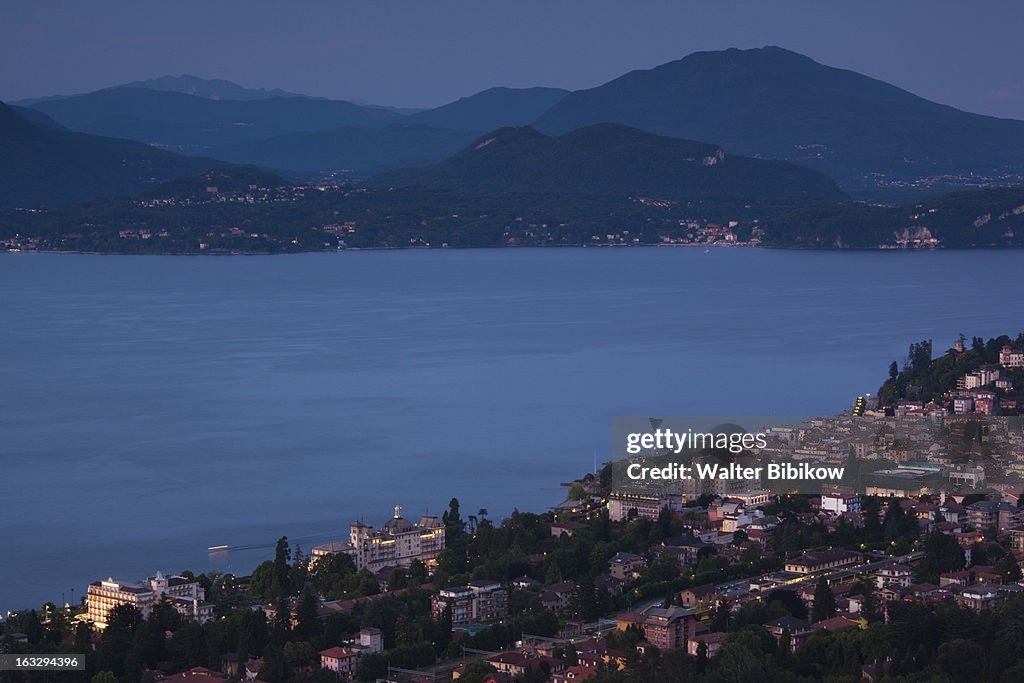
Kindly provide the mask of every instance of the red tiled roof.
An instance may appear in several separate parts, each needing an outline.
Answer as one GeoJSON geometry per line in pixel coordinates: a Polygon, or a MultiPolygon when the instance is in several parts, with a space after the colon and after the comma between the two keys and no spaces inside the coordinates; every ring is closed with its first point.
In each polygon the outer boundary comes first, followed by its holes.
{"type": "Polygon", "coordinates": [[[164,683],[223,683],[227,681],[227,676],[220,673],[204,667],[195,667],[187,671],[176,674],[164,676],[156,676],[154,680],[164,683]]]}
{"type": "Polygon", "coordinates": [[[831,631],[849,627],[860,627],[860,623],[842,615],[814,623],[814,628],[819,628],[831,631]]]}
{"type": "Polygon", "coordinates": [[[599,674],[596,669],[592,667],[574,666],[568,668],[564,673],[559,675],[559,678],[564,680],[581,681],[590,679],[595,677],[599,674]]]}

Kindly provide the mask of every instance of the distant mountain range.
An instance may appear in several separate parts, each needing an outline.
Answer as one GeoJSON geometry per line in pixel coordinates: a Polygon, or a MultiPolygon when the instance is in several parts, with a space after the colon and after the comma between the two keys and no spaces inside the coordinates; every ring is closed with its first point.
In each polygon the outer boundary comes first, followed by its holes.
{"type": "Polygon", "coordinates": [[[0,103],[0,139],[2,151],[0,155],[0,207],[17,207],[32,208],[64,205],[87,200],[135,193],[154,183],[191,175],[226,164],[211,159],[177,155],[136,142],[67,131],[57,126],[37,112],[24,119],[15,109],[0,103]]]}
{"type": "Polygon", "coordinates": [[[308,98],[278,91],[249,90],[228,81],[208,81],[186,76],[154,79],[85,94],[33,101],[30,108],[72,130],[139,141],[183,154],[195,154],[298,173],[346,171],[358,177],[405,166],[433,163],[458,151],[481,133],[503,126],[527,124],[569,92],[552,88],[493,88],[435,109],[405,115],[394,109],[335,100],[308,98]]]}
{"type": "Polygon", "coordinates": [[[784,162],[727,155],[720,147],[700,142],[662,137],[617,124],[599,124],[575,130],[557,137],[548,137],[529,127],[502,129],[483,136],[462,152],[432,166],[397,171],[378,176],[375,185],[468,192],[640,196],[683,201],[729,203],[741,208],[745,204],[784,204],[798,202],[838,202],[846,197],[829,177],[810,169],[784,162]]]}
{"type": "Polygon", "coordinates": [[[560,133],[599,122],[621,123],[666,136],[707,140],[735,153],[793,161],[828,173],[845,189],[867,197],[883,185],[915,183],[954,187],[978,182],[971,175],[1020,181],[1024,176],[1024,122],[976,115],[931,102],[888,84],[854,72],[825,66],[801,55],[776,47],[699,53],[649,70],[633,71],[596,88],[570,93],[537,119],[536,128],[547,133],[560,133]],[[929,181],[937,176],[962,176],[929,181]]]}
{"type": "Polygon", "coordinates": [[[380,108],[366,107],[347,102],[296,97],[278,97],[245,101],[212,99],[179,93],[137,88],[116,88],[70,97],[43,101],[33,106],[70,130],[130,139],[181,152],[203,154],[216,147],[293,133],[314,131],[345,126],[377,126],[401,119],[401,115],[380,108]]]}
{"type": "MultiPolygon", "coordinates": [[[[306,96],[278,89],[257,89],[247,88],[228,80],[220,79],[207,79],[191,75],[185,74],[178,76],[166,75],[154,78],[136,81],[109,87],[102,90],[131,89],[143,89],[192,95],[208,99],[246,101],[279,97],[304,97],[306,96]]],[[[81,95],[53,95],[44,97],[21,100],[13,103],[20,106],[31,107],[43,102],[80,96],[81,95]]]]}
{"type": "MultiPolygon", "coordinates": [[[[48,172],[58,170],[50,159],[21,153],[15,160],[0,159],[0,166],[17,168],[40,184],[25,195],[25,201],[63,203],[74,197],[86,199],[139,187],[138,182],[166,180],[171,169],[202,170],[217,162],[250,164],[296,177],[344,171],[356,182],[387,171],[386,182],[487,191],[628,191],[671,196],[699,192],[734,197],[744,178],[752,198],[773,192],[778,203],[802,196],[837,201],[840,196],[816,174],[802,174],[789,165],[775,166],[774,180],[756,160],[787,162],[828,175],[852,198],[875,200],[918,199],[950,190],[1024,184],[1024,122],[976,115],[931,102],[893,86],[850,71],[829,67],[779,47],[698,53],[649,70],[631,72],[595,88],[573,92],[552,88],[492,88],[434,109],[415,112],[243,87],[228,81],[169,75],[85,94],[23,102],[8,111],[33,129],[50,129],[49,143],[99,149],[94,164],[116,163],[117,149],[133,160],[98,174],[117,183],[87,182],[73,189],[45,181],[48,172]],[[203,159],[193,164],[172,156],[148,158],[152,174],[134,173],[146,148],[127,144],[128,140],[203,159]],[[725,164],[709,169],[676,164],[676,154],[697,157],[701,148],[723,150],[725,164]],[[489,150],[464,149],[488,130],[489,150]],[[76,132],[103,138],[75,138],[76,132]]],[[[25,130],[8,121],[8,128],[25,139],[25,130]]]]}
{"type": "Polygon", "coordinates": [[[267,90],[262,88],[256,89],[246,88],[231,81],[220,79],[206,79],[187,74],[179,76],[166,75],[156,78],[131,82],[117,87],[122,88],[137,88],[179,93],[217,100],[249,101],[281,97],[302,97],[302,95],[278,89],[267,90]]]}

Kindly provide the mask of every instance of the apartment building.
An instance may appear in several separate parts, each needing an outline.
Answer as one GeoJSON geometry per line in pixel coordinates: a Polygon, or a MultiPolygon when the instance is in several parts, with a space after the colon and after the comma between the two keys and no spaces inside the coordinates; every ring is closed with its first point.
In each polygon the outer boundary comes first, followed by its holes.
{"type": "Polygon", "coordinates": [[[453,625],[492,622],[508,616],[508,592],[496,581],[474,581],[465,586],[459,586],[442,589],[432,600],[432,611],[435,618],[440,617],[446,609],[450,610],[453,625]]]}

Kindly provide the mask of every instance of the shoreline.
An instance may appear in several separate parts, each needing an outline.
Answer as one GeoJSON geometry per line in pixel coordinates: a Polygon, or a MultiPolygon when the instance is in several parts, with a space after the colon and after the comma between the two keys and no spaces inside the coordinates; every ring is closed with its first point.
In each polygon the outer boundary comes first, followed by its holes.
{"type": "Polygon", "coordinates": [[[2,249],[0,253],[9,255],[32,254],[82,255],[97,256],[201,256],[206,257],[263,256],[272,257],[311,254],[333,254],[349,252],[432,251],[466,251],[576,249],[644,249],[658,248],[671,249],[694,249],[698,248],[731,250],[735,249],[804,252],[851,253],[927,253],[943,251],[967,252],[996,251],[1022,251],[1024,247],[1007,246],[903,248],[891,247],[859,248],[812,247],[736,244],[698,244],[610,244],[469,246],[465,247],[451,246],[353,247],[333,249],[314,249],[282,252],[252,251],[158,251],[146,252],[124,251],[96,251],[49,249],[2,249]]]}

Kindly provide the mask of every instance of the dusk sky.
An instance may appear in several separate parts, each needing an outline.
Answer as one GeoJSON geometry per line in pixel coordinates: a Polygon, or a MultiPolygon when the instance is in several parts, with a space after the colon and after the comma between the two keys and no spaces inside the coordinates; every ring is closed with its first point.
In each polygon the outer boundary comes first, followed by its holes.
{"type": "Polygon", "coordinates": [[[652,67],[696,51],[772,44],[795,50],[829,65],[849,68],[892,83],[933,100],[981,113],[1024,118],[1024,60],[1020,55],[1019,31],[1024,24],[1024,3],[934,0],[910,2],[728,1],[518,0],[514,2],[435,0],[397,0],[306,2],[225,1],[127,2],[52,2],[45,0],[4,0],[0,15],[0,99],[9,101],[55,94],[71,94],[167,74],[229,79],[248,87],[280,88],[300,93],[399,106],[435,106],[498,84],[519,87],[542,85],[577,89],[595,86],[632,69],[652,67]]]}

